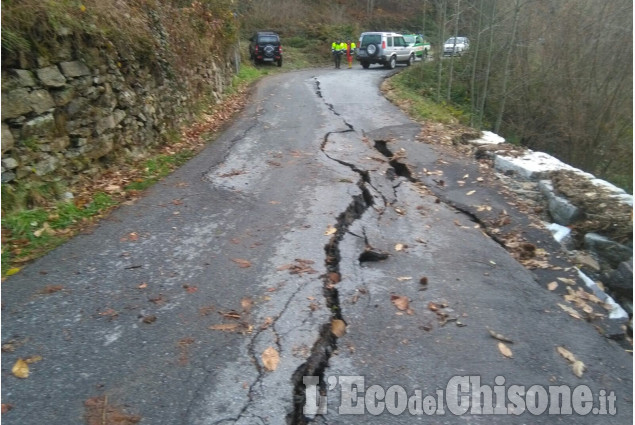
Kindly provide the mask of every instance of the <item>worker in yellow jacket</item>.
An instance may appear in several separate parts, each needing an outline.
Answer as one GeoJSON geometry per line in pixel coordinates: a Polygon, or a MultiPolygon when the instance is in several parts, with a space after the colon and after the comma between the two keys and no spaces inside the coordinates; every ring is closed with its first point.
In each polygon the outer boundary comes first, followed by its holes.
{"type": "Polygon", "coordinates": [[[346,48],[345,46],[347,60],[348,62],[348,68],[350,69],[352,68],[353,58],[355,53],[356,45],[356,44],[349,39],[348,39],[346,43],[345,42],[346,48]]]}
{"type": "Polygon", "coordinates": [[[334,59],[335,64],[335,68],[338,69],[340,68],[341,58],[341,54],[345,53],[346,47],[346,43],[342,43],[339,39],[337,41],[332,43],[332,52],[334,59]]]}

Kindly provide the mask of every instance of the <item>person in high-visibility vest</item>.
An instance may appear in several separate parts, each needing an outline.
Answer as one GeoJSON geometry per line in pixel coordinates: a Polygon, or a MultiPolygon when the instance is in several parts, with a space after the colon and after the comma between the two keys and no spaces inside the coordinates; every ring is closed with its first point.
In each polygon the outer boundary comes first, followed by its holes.
{"type": "Polygon", "coordinates": [[[332,43],[332,52],[334,59],[335,64],[335,68],[338,69],[340,68],[341,58],[342,53],[344,53],[346,47],[346,43],[341,43],[338,38],[337,42],[332,43]]]}
{"type": "Polygon", "coordinates": [[[346,51],[346,55],[348,63],[348,68],[351,69],[352,67],[353,59],[354,53],[355,55],[356,44],[349,39],[348,39],[346,43],[345,42],[346,48],[345,46],[346,51]]]}

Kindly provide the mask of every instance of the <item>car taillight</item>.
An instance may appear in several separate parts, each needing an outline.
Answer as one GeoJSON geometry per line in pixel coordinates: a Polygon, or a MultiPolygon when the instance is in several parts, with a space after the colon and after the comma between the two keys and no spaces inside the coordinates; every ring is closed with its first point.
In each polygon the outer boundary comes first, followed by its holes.
{"type": "Polygon", "coordinates": [[[386,44],[385,40],[383,41],[382,42],[382,49],[385,49],[386,48],[386,44]]]}
{"type": "Polygon", "coordinates": [[[257,44],[255,47],[255,53],[258,53],[259,51],[259,47],[257,44]]]}
{"type": "Polygon", "coordinates": [[[279,49],[279,53],[282,53],[282,47],[280,44],[279,49]]]}

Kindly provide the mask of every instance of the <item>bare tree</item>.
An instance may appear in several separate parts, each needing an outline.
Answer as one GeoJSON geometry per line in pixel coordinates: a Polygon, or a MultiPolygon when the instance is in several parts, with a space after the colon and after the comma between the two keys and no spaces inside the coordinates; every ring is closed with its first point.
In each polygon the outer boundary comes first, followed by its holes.
{"type": "Polygon", "coordinates": [[[505,109],[505,105],[508,94],[507,91],[511,72],[510,67],[510,60],[516,46],[516,35],[522,4],[521,0],[515,0],[513,23],[510,39],[508,40],[508,44],[505,56],[505,60],[503,68],[503,79],[501,91],[501,98],[495,124],[494,129],[494,133],[499,133],[505,109]]]}
{"type": "Polygon", "coordinates": [[[459,18],[461,9],[460,8],[460,0],[457,0],[456,9],[454,13],[454,31],[453,33],[454,37],[454,41],[453,52],[451,56],[447,92],[446,98],[448,102],[451,100],[451,95],[452,85],[454,70],[454,52],[456,48],[457,39],[459,31],[459,18]]]}
{"type": "Polygon", "coordinates": [[[443,73],[443,63],[442,59],[443,51],[443,45],[445,38],[445,29],[447,5],[447,0],[435,0],[437,24],[438,33],[437,34],[437,47],[435,50],[435,58],[437,66],[437,76],[436,99],[437,103],[441,101],[441,89],[443,73]]]}
{"type": "Polygon", "coordinates": [[[485,103],[488,96],[488,89],[490,77],[494,46],[494,26],[496,10],[496,2],[492,1],[490,5],[489,26],[489,37],[485,68],[483,72],[483,84],[479,98],[477,128],[482,128],[485,108],[485,103]]]}
{"type": "Polygon", "coordinates": [[[470,126],[475,126],[476,107],[477,95],[476,84],[477,66],[479,58],[479,52],[481,43],[481,39],[483,16],[483,6],[484,0],[480,0],[478,8],[476,12],[478,17],[478,23],[476,28],[477,34],[472,50],[472,66],[470,82],[470,101],[471,105],[470,126]]]}

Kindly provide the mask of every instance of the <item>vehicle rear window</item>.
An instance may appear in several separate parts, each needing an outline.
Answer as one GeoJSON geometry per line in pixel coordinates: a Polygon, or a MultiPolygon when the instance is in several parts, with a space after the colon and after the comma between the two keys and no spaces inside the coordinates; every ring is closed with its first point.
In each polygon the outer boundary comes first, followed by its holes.
{"type": "Polygon", "coordinates": [[[259,37],[259,42],[262,43],[277,43],[278,39],[277,37],[272,35],[270,37],[269,35],[265,36],[264,35],[259,37]]]}
{"type": "Polygon", "coordinates": [[[381,43],[381,35],[379,34],[370,34],[368,35],[364,35],[362,39],[361,46],[363,48],[364,48],[371,44],[377,44],[381,43]]]}

